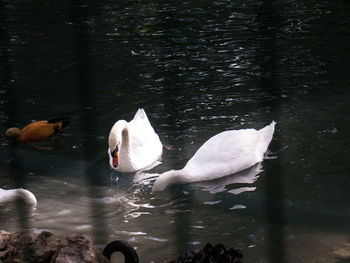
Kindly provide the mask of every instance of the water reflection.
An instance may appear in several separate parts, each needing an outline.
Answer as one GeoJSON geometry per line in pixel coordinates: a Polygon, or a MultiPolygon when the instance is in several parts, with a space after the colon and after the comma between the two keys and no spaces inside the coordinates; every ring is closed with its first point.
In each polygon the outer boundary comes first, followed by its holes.
{"type": "Polygon", "coordinates": [[[262,171],[262,165],[263,164],[259,163],[254,166],[250,168],[232,175],[221,178],[214,180],[209,181],[205,181],[192,184],[196,187],[199,187],[208,192],[212,194],[220,193],[225,191],[229,193],[236,194],[242,193],[242,192],[255,190],[255,187],[241,188],[232,189],[228,190],[228,186],[235,184],[247,184],[252,185],[260,177],[258,176],[262,171]]]}

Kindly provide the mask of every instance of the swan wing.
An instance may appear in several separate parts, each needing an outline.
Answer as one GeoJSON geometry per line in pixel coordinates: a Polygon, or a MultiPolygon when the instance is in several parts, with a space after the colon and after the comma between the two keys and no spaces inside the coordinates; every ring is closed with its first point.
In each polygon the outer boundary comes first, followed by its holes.
{"type": "Polygon", "coordinates": [[[209,180],[232,174],[250,167],[257,163],[262,161],[263,153],[256,152],[256,147],[260,139],[260,135],[258,131],[254,129],[243,129],[241,130],[232,130],[223,132],[216,135],[211,138],[202,145],[188,162],[183,170],[191,177],[191,181],[196,181],[209,180]]]}
{"type": "Polygon", "coordinates": [[[139,109],[135,115],[134,119],[130,121],[127,125],[128,132],[129,132],[131,148],[131,160],[133,164],[136,169],[141,169],[152,164],[153,163],[158,160],[162,152],[162,142],[161,144],[158,134],[154,130],[148,119],[146,114],[143,109],[139,109]]]}

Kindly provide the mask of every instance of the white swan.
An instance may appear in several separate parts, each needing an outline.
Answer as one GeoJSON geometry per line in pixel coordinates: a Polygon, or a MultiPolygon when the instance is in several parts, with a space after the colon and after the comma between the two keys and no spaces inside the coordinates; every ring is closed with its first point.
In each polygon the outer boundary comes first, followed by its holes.
{"type": "Polygon", "coordinates": [[[133,172],[150,168],[154,163],[160,159],[163,147],[158,135],[154,130],[150,123],[144,110],[141,108],[136,113],[134,117],[129,123],[124,120],[120,120],[115,123],[110,132],[109,139],[109,147],[108,151],[110,166],[114,169],[121,172],[133,172]]]}
{"type": "Polygon", "coordinates": [[[0,188],[0,204],[7,203],[15,202],[16,201],[21,200],[30,205],[35,205],[37,204],[37,200],[33,193],[25,189],[19,188],[21,189],[13,189],[7,190],[0,188]]]}
{"type": "Polygon", "coordinates": [[[273,137],[275,123],[273,120],[271,124],[259,130],[251,129],[231,130],[222,132],[212,137],[204,143],[187,163],[183,169],[179,170],[171,170],[161,174],[156,180],[152,189],[154,191],[163,191],[169,184],[178,183],[190,183],[214,179],[236,173],[252,166],[262,161],[265,153],[273,137]]]}

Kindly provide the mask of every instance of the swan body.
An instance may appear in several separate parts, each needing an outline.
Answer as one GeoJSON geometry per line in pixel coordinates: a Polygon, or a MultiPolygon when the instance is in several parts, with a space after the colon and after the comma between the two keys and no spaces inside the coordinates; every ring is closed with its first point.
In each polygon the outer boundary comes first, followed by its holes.
{"type": "Polygon", "coordinates": [[[153,191],[161,191],[165,189],[167,185],[175,183],[190,183],[215,179],[242,171],[262,161],[265,153],[273,137],[275,123],[273,120],[271,124],[259,130],[251,129],[231,130],[222,132],[212,137],[204,143],[187,163],[183,169],[179,170],[170,170],[160,175],[156,180],[153,186],[153,191]]]}
{"type": "Polygon", "coordinates": [[[21,200],[30,205],[35,205],[37,204],[37,200],[33,193],[25,189],[19,188],[21,189],[13,189],[7,190],[0,188],[0,204],[7,203],[15,202],[19,200],[21,200]]]}
{"type": "Polygon", "coordinates": [[[109,146],[108,151],[110,166],[114,169],[121,172],[133,172],[150,168],[154,163],[160,159],[163,147],[159,137],[152,127],[144,110],[141,108],[136,113],[133,119],[129,122],[122,120],[117,121],[111,129],[109,137],[109,146]]]}

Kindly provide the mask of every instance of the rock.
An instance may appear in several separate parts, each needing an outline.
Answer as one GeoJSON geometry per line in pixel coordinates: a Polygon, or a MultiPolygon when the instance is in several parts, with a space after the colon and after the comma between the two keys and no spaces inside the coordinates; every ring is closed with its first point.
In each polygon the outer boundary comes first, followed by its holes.
{"type": "Polygon", "coordinates": [[[230,249],[227,251],[223,244],[218,244],[214,246],[208,242],[203,249],[189,252],[186,252],[183,254],[168,262],[171,263],[243,263],[242,258],[243,256],[240,250],[230,249]]]}
{"type": "Polygon", "coordinates": [[[44,231],[39,234],[31,233],[24,231],[20,231],[12,233],[0,230],[0,259],[4,262],[24,262],[29,263],[33,262],[40,263],[67,263],[72,262],[77,263],[81,262],[94,263],[104,263],[108,261],[100,252],[96,250],[92,241],[90,238],[84,235],[76,234],[69,235],[66,239],[62,241],[50,232],[44,231]]]}
{"type": "Polygon", "coordinates": [[[54,263],[81,262],[91,263],[100,262],[109,262],[100,252],[96,251],[95,247],[90,238],[80,234],[70,234],[66,239],[66,245],[61,248],[59,253],[54,263]]]}

